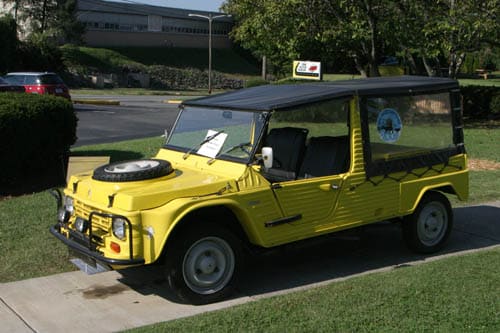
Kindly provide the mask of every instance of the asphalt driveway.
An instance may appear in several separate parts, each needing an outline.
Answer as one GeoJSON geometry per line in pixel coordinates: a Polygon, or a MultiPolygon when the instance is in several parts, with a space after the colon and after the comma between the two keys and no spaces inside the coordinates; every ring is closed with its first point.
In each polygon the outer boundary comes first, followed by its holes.
{"type": "Polygon", "coordinates": [[[88,275],[78,271],[9,283],[0,284],[0,332],[112,332],[193,315],[244,303],[269,296],[326,284],[364,274],[388,270],[440,259],[447,256],[458,255],[500,246],[500,201],[491,203],[454,209],[455,225],[446,250],[438,255],[430,256],[416,255],[405,249],[398,224],[384,223],[370,226],[299,246],[283,248],[274,253],[259,257],[258,263],[249,263],[238,294],[232,300],[204,306],[194,306],[172,302],[159,266],[134,270],[88,275]]]}

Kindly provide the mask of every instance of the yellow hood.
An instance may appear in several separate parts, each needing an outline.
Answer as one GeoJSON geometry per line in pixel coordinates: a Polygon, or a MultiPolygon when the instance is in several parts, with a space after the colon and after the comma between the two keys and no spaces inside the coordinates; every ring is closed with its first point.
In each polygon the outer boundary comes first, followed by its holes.
{"type": "Polygon", "coordinates": [[[103,206],[111,208],[115,208],[126,211],[133,211],[151,209],[165,204],[173,199],[189,197],[195,197],[220,194],[227,192],[233,192],[237,190],[236,182],[232,179],[215,173],[202,172],[188,168],[176,169],[170,174],[163,177],[139,181],[121,182],[108,182],[93,180],[90,174],[81,174],[76,176],[72,176],[68,185],[68,193],[73,192],[73,196],[85,202],[99,206],[103,206]]]}

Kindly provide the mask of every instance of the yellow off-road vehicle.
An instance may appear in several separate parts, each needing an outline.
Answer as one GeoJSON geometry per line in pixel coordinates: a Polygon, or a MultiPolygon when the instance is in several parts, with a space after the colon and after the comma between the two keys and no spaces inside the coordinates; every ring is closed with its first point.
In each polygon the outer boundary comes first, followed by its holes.
{"type": "Polygon", "coordinates": [[[425,254],[439,250],[448,238],[453,222],[451,205],[443,193],[455,195],[463,201],[468,197],[468,178],[467,161],[463,140],[460,92],[456,81],[444,78],[396,77],[296,85],[268,85],[187,101],[181,105],[179,115],[165,144],[154,158],[108,164],[89,172],[72,176],[63,194],[58,192],[58,222],[50,231],[93,267],[117,269],[162,262],[170,288],[183,300],[194,303],[206,303],[223,299],[230,293],[242,264],[242,251],[251,248],[265,249],[379,221],[400,220],[404,238],[411,249],[425,254]]]}

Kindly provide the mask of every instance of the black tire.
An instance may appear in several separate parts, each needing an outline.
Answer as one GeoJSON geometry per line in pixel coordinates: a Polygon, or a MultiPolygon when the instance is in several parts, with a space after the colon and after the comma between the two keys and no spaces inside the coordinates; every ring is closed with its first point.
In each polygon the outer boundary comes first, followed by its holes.
{"type": "Polygon", "coordinates": [[[137,160],[117,162],[101,166],[94,170],[92,178],[96,180],[110,182],[123,182],[144,180],[156,178],[170,174],[174,170],[169,162],[164,160],[154,159],[146,159],[142,160],[137,160]]]}
{"type": "Polygon", "coordinates": [[[415,252],[427,254],[439,251],[445,244],[451,232],[453,224],[453,214],[451,206],[446,196],[438,192],[429,192],[424,195],[413,214],[406,216],[403,220],[402,225],[403,237],[408,247],[415,252]]]}
{"type": "Polygon", "coordinates": [[[176,239],[172,239],[172,244],[168,245],[165,261],[166,276],[170,288],[181,301],[198,305],[212,303],[225,299],[233,293],[234,286],[238,278],[239,267],[242,257],[241,241],[230,231],[216,224],[210,223],[205,225],[196,224],[195,226],[175,235],[176,239]]]}

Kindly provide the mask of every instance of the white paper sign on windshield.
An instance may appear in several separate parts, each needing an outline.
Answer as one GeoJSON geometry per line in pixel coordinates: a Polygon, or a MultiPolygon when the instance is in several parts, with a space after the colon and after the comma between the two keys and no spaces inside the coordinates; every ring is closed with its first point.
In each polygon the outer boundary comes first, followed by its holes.
{"type": "Polygon", "coordinates": [[[205,138],[206,139],[217,134],[213,139],[209,141],[204,144],[198,149],[197,153],[206,157],[215,158],[222,148],[225,141],[227,137],[227,133],[222,133],[216,134],[219,132],[212,130],[208,130],[207,134],[205,138]]]}

